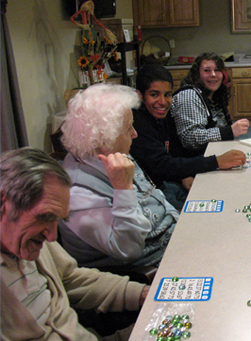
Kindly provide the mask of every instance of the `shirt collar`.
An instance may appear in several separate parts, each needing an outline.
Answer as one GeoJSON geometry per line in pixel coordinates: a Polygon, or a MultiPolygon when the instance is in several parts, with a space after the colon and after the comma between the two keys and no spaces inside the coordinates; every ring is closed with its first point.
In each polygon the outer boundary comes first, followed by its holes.
{"type": "Polygon", "coordinates": [[[2,253],[1,251],[0,256],[0,263],[3,267],[5,265],[10,268],[16,268],[18,267],[18,263],[19,261],[17,257],[15,256],[11,256],[5,253],[2,253]]]}
{"type": "Polygon", "coordinates": [[[102,174],[107,176],[107,174],[104,166],[102,161],[97,157],[88,155],[89,154],[84,154],[84,157],[82,158],[77,158],[77,159],[80,163],[84,163],[88,165],[97,169],[102,174]]]}

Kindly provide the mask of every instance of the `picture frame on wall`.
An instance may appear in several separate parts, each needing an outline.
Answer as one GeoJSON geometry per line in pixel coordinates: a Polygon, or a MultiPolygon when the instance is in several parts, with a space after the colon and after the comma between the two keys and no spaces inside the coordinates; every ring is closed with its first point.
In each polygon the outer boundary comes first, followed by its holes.
{"type": "Polygon", "coordinates": [[[231,0],[232,4],[231,12],[232,18],[232,33],[242,34],[247,33],[247,34],[251,34],[251,0],[231,0]]]}

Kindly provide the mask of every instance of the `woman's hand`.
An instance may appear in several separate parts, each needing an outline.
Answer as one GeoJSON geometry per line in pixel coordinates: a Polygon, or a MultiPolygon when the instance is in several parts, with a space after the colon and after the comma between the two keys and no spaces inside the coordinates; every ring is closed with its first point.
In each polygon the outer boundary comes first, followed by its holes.
{"type": "Polygon", "coordinates": [[[239,135],[246,134],[249,128],[249,121],[246,119],[241,119],[232,124],[231,129],[232,127],[233,134],[235,138],[239,136],[239,135]]]}
{"type": "Polygon", "coordinates": [[[99,153],[98,158],[102,161],[107,173],[107,174],[114,189],[120,189],[130,190],[134,189],[133,186],[133,180],[135,168],[134,163],[130,160],[126,154],[116,153],[114,154],[110,154],[107,156],[99,153]]]}

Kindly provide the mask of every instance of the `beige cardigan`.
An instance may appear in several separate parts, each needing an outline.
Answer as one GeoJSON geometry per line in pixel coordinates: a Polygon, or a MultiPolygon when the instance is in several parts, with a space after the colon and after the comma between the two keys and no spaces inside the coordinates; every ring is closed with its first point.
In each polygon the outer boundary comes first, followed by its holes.
{"type": "Polygon", "coordinates": [[[42,328],[28,311],[10,291],[3,282],[1,277],[1,340],[15,341],[28,340],[44,340],[97,341],[97,338],[78,323],[76,312],[69,305],[69,300],[76,308],[91,309],[95,309],[99,312],[130,310],[138,310],[140,297],[144,285],[134,282],[129,282],[128,276],[122,277],[108,273],[102,273],[95,269],[78,268],[76,262],[57,242],[49,243],[45,242],[37,262],[38,271],[47,278],[50,291],[52,295],[51,308],[51,312],[46,326],[42,328]]]}

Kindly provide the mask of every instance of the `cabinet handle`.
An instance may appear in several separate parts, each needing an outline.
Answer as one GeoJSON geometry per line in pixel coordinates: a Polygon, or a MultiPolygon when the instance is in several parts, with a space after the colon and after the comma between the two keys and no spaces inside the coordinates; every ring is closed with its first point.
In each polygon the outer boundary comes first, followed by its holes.
{"type": "Polygon", "coordinates": [[[236,86],[234,84],[233,91],[233,96],[236,96],[236,86]]]}
{"type": "Polygon", "coordinates": [[[242,76],[244,77],[248,77],[249,76],[249,72],[242,72],[242,76]]]}

